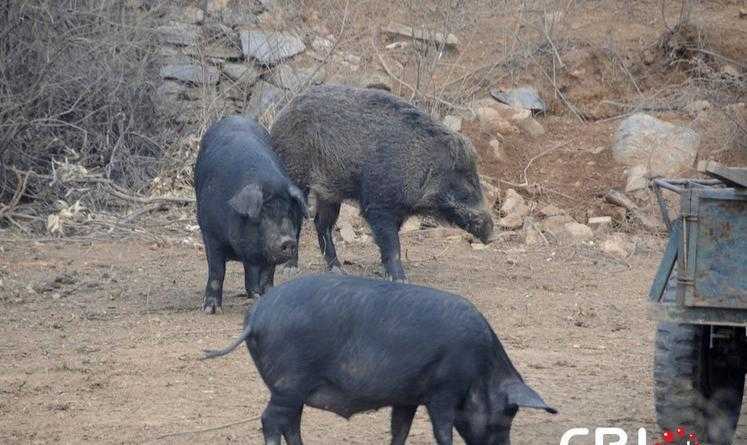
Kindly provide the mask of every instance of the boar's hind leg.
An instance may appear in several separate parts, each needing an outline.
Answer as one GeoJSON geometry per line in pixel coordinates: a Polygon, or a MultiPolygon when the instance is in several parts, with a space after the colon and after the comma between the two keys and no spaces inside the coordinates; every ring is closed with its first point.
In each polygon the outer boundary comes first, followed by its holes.
{"type": "Polygon", "coordinates": [[[222,307],[222,295],[225,272],[226,257],[218,242],[213,240],[207,236],[204,237],[208,268],[208,278],[202,308],[205,312],[211,314],[215,313],[216,309],[222,307]]]}
{"type": "Polygon", "coordinates": [[[288,403],[279,404],[277,395],[272,395],[270,401],[262,415],[262,428],[266,445],[281,445],[281,434],[289,445],[303,445],[301,440],[300,429],[301,416],[303,405],[302,403],[286,404],[288,403]]]}
{"type": "Polygon", "coordinates": [[[318,238],[320,249],[324,255],[328,270],[340,273],[343,271],[342,267],[338,259],[332,236],[332,231],[338,217],[341,204],[322,200],[318,198],[316,214],[314,220],[318,238]]]}
{"type": "Polygon", "coordinates": [[[402,223],[402,219],[398,219],[388,211],[367,210],[364,215],[372,230],[376,242],[380,250],[381,258],[382,263],[389,278],[394,281],[407,282],[406,274],[401,263],[401,257],[399,233],[399,228],[402,223]]]}
{"type": "Polygon", "coordinates": [[[413,419],[417,409],[417,406],[395,406],[392,408],[391,419],[391,445],[405,445],[407,437],[409,433],[413,419]]]}

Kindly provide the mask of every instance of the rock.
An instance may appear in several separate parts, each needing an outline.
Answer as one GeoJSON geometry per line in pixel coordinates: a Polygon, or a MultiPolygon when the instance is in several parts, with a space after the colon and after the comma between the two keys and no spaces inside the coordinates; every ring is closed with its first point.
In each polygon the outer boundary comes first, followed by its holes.
{"type": "Polygon", "coordinates": [[[495,160],[499,162],[503,162],[507,160],[507,155],[503,146],[497,139],[493,139],[489,141],[490,152],[495,160]]]}
{"type": "Polygon", "coordinates": [[[692,166],[696,158],[700,137],[695,131],[688,127],[674,125],[642,113],[637,113],[624,120],[615,134],[615,141],[612,148],[614,158],[618,161],[630,166],[642,164],[647,166],[651,175],[656,176],[674,176],[678,171],[692,166]]]}
{"type": "Polygon", "coordinates": [[[627,179],[625,190],[626,194],[634,191],[646,189],[649,183],[648,176],[649,173],[647,168],[643,165],[637,165],[625,170],[625,175],[627,179]]]}
{"type": "Polygon", "coordinates": [[[543,244],[546,242],[541,232],[532,218],[527,218],[524,225],[524,232],[525,236],[524,240],[527,245],[532,246],[543,244]]]}
{"type": "Polygon", "coordinates": [[[156,91],[156,93],[159,97],[172,99],[177,97],[185,93],[188,88],[183,84],[175,81],[165,80],[161,84],[156,91]]]}
{"type": "Polygon", "coordinates": [[[498,188],[489,182],[483,179],[480,180],[482,189],[488,208],[491,209],[493,208],[500,194],[500,192],[498,188]]]}
{"type": "Polygon", "coordinates": [[[567,215],[556,215],[545,218],[542,222],[540,226],[541,230],[552,234],[557,237],[564,228],[565,224],[574,221],[571,217],[567,215]]]}
{"type": "Polygon", "coordinates": [[[728,64],[726,64],[720,69],[721,74],[727,77],[730,77],[734,79],[739,79],[740,75],[738,69],[732,65],[728,64]]]}
{"type": "Polygon", "coordinates": [[[711,110],[712,106],[710,102],[706,100],[698,100],[689,103],[684,109],[691,117],[696,117],[700,112],[711,110]]]}
{"type": "Polygon", "coordinates": [[[477,116],[483,129],[503,135],[512,134],[518,132],[518,129],[501,116],[501,114],[495,109],[491,107],[481,107],[477,109],[477,116]]]}
{"type": "Polygon", "coordinates": [[[530,116],[523,119],[516,120],[516,123],[519,128],[530,137],[535,138],[544,134],[545,134],[544,127],[536,120],[530,116]]]}
{"type": "Polygon", "coordinates": [[[250,58],[254,58],[259,64],[266,65],[273,65],[284,59],[291,57],[304,51],[305,46],[302,40],[298,37],[290,33],[284,32],[246,31],[240,31],[240,38],[242,51],[245,57],[250,58]]]}
{"type": "Polygon", "coordinates": [[[500,210],[503,215],[516,215],[523,217],[529,214],[529,208],[526,204],[524,198],[512,189],[507,189],[503,202],[501,206],[500,210]]]}
{"type": "Polygon", "coordinates": [[[455,35],[451,34],[444,35],[443,33],[425,29],[415,29],[411,27],[397,23],[392,22],[382,28],[382,31],[387,34],[406,37],[445,46],[449,48],[455,48],[459,43],[458,39],[455,35]]]}
{"type": "Polygon", "coordinates": [[[240,27],[250,25],[255,25],[259,23],[259,20],[256,15],[252,13],[251,9],[243,7],[237,3],[232,7],[224,9],[221,14],[223,23],[232,27],[240,27]]]}
{"type": "Polygon", "coordinates": [[[631,255],[634,249],[634,245],[626,239],[624,235],[620,233],[612,233],[601,244],[601,250],[606,253],[613,256],[625,258],[631,255]]]}
{"type": "Polygon", "coordinates": [[[747,7],[743,7],[739,9],[739,13],[738,14],[739,18],[743,18],[747,17],[747,7]]]}
{"type": "Polygon", "coordinates": [[[592,229],[588,226],[580,223],[574,222],[569,222],[564,225],[565,232],[575,241],[584,241],[589,240],[593,238],[593,233],[592,229]]]}
{"type": "Polygon", "coordinates": [[[294,68],[286,64],[275,66],[270,79],[271,82],[281,88],[293,92],[297,92],[311,85],[321,84],[326,74],[324,69],[320,67],[319,69],[313,68],[294,68]]]}
{"type": "Polygon", "coordinates": [[[183,23],[171,23],[171,24],[159,26],[156,30],[160,40],[165,43],[182,46],[193,46],[197,44],[200,34],[200,28],[195,25],[183,23]]]}
{"type": "Polygon", "coordinates": [[[321,37],[317,36],[312,40],[311,45],[312,49],[322,55],[326,55],[332,50],[334,46],[334,42],[328,39],[321,37]]]}
{"type": "Polygon", "coordinates": [[[421,220],[417,216],[413,216],[408,218],[402,226],[400,230],[402,232],[409,232],[416,231],[421,229],[421,220]]]}
{"type": "Polygon", "coordinates": [[[590,217],[587,222],[587,225],[592,228],[593,232],[603,231],[607,229],[611,226],[612,220],[611,216],[600,216],[598,217],[590,217]]]}
{"type": "Polygon", "coordinates": [[[535,112],[543,112],[548,111],[545,102],[540,98],[536,88],[529,86],[525,86],[504,91],[495,89],[490,92],[493,97],[500,102],[511,106],[515,108],[529,110],[535,112]]]}
{"type": "Polygon", "coordinates": [[[462,118],[457,116],[451,115],[446,115],[443,120],[443,124],[453,132],[460,132],[462,125],[462,118]]]}
{"type": "Polygon", "coordinates": [[[214,43],[203,47],[198,48],[196,47],[190,47],[185,49],[184,52],[196,58],[205,57],[219,59],[241,59],[241,52],[236,48],[231,48],[218,43],[214,43]]]}
{"type": "Polygon", "coordinates": [[[173,79],[185,82],[200,84],[214,84],[218,82],[219,78],[219,70],[213,66],[205,66],[193,64],[194,65],[169,65],[163,66],[160,70],[161,77],[167,79],[173,79]]]}
{"type": "Polygon", "coordinates": [[[498,224],[501,227],[510,230],[514,230],[522,227],[524,223],[523,216],[516,214],[509,214],[504,217],[499,219],[498,224]]]}
{"type": "Polygon", "coordinates": [[[565,215],[565,212],[561,209],[551,204],[550,204],[543,207],[539,210],[539,214],[543,217],[545,218],[554,216],[565,215]]]}
{"type": "Polygon", "coordinates": [[[500,211],[503,216],[498,223],[501,227],[512,230],[522,227],[524,223],[524,217],[529,214],[529,208],[526,204],[523,197],[514,190],[509,188],[506,192],[500,211]]]}
{"type": "Polygon", "coordinates": [[[359,208],[346,202],[343,202],[341,205],[339,214],[338,221],[347,221],[355,227],[361,227],[365,226],[365,222],[360,215],[359,208]]]}
{"type": "Polygon", "coordinates": [[[351,243],[356,240],[356,236],[355,231],[352,225],[348,222],[343,222],[338,225],[341,238],[347,243],[351,243]]]}
{"type": "Polygon", "coordinates": [[[274,112],[275,107],[285,98],[285,94],[283,90],[263,80],[259,80],[253,87],[246,114],[252,117],[259,118],[267,112],[270,111],[274,112]]]}
{"type": "Polygon", "coordinates": [[[159,49],[159,60],[161,63],[161,65],[189,65],[197,63],[193,58],[185,54],[181,51],[172,47],[164,46],[159,49]]]}
{"type": "Polygon", "coordinates": [[[227,63],[223,65],[223,72],[228,78],[237,83],[244,85],[253,85],[259,76],[259,73],[253,65],[241,63],[227,63]]]}

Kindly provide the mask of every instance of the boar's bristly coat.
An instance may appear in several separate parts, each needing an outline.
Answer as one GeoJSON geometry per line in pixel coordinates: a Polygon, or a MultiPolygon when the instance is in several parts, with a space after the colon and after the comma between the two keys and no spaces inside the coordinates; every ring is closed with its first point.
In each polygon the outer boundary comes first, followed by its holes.
{"type": "MultiPolygon", "coordinates": [[[[359,203],[362,215],[370,226],[381,254],[381,259],[388,276],[397,281],[407,280],[400,258],[399,228],[412,215],[429,215],[464,229],[484,242],[489,242],[493,229],[491,214],[485,203],[476,167],[476,153],[470,142],[414,106],[383,90],[331,85],[311,87],[306,93],[296,97],[277,117],[271,129],[273,147],[283,161],[290,176],[305,193],[314,193],[318,199],[315,221],[319,244],[330,270],[342,270],[332,238],[332,232],[343,200],[353,200],[359,203]]],[[[297,266],[297,257],[288,262],[288,266],[297,266]]]]}

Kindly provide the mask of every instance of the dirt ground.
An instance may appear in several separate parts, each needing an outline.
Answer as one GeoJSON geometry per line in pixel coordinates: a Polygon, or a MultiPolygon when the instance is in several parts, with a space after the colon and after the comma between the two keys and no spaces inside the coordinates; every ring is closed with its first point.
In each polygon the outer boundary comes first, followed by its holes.
{"type": "MultiPolygon", "coordinates": [[[[259,417],[269,395],[244,349],[220,360],[196,361],[202,348],[221,347],[238,334],[249,301],[242,295],[241,267],[233,262],[228,271],[224,312],[212,317],[198,311],[207,267],[195,233],[184,239],[164,242],[95,240],[71,242],[3,241],[0,265],[0,295],[6,309],[0,329],[0,443],[262,443],[259,417]],[[208,431],[234,422],[240,423],[208,431]]],[[[523,377],[561,412],[556,417],[543,412],[521,411],[514,424],[513,439],[515,444],[553,444],[570,427],[620,426],[631,432],[642,426],[653,429],[651,370],[654,324],[646,317],[645,296],[663,246],[661,238],[635,238],[636,252],[624,261],[603,255],[594,245],[544,247],[534,251],[520,244],[494,244],[484,250],[475,250],[460,236],[444,236],[443,228],[413,232],[402,236],[407,268],[413,282],[459,293],[473,301],[491,323],[523,377]]],[[[307,407],[303,419],[304,439],[310,444],[341,443],[362,444],[383,443],[388,440],[388,410],[354,416],[350,421],[307,407]]],[[[372,244],[341,245],[350,274],[379,275],[377,254],[372,244]]],[[[303,273],[321,271],[322,261],[307,229],[302,247],[303,273]]],[[[419,409],[409,444],[433,443],[426,413],[419,409]]],[[[747,428],[741,428],[741,437],[747,440],[747,428]]]]}

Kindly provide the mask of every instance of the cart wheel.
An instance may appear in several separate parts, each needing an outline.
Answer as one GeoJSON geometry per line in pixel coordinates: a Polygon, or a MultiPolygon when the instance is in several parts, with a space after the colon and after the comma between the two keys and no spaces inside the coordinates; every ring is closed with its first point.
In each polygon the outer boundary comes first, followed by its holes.
{"type": "Polygon", "coordinates": [[[682,425],[687,431],[696,432],[701,440],[710,445],[727,445],[732,443],[741,408],[745,379],[743,367],[728,363],[727,356],[718,349],[710,347],[710,326],[660,322],[657,328],[654,363],[654,387],[657,422],[662,429],[671,431],[682,425]]]}

